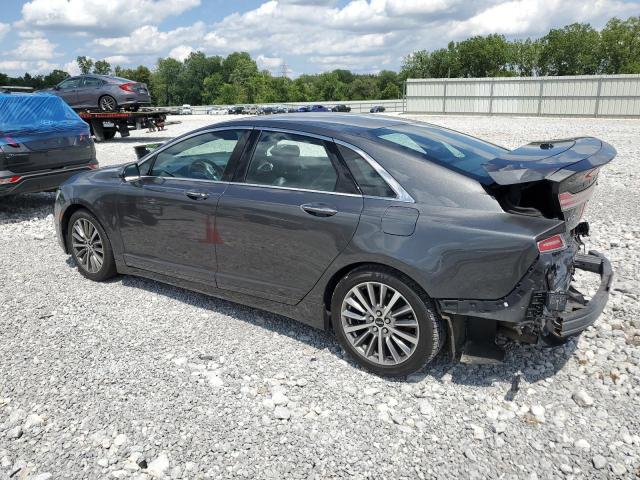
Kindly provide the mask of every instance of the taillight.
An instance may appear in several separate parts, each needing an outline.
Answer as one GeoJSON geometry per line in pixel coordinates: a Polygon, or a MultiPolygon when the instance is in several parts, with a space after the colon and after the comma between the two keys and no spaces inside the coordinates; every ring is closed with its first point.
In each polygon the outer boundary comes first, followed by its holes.
{"type": "Polygon", "coordinates": [[[22,177],[20,176],[11,176],[13,177],[0,178],[0,185],[11,184],[18,182],[22,177]]]}
{"type": "Polygon", "coordinates": [[[14,139],[8,136],[4,136],[2,140],[5,144],[13,148],[19,148],[20,146],[14,139]]]}
{"type": "Polygon", "coordinates": [[[561,209],[564,211],[585,203],[590,199],[594,192],[594,185],[580,192],[573,194],[569,192],[564,192],[559,194],[558,197],[561,209]]]}
{"type": "Polygon", "coordinates": [[[94,170],[99,168],[99,164],[97,163],[93,164],[88,165],[89,168],[93,170],[94,170]]]}
{"type": "Polygon", "coordinates": [[[129,92],[134,93],[134,91],[132,88],[135,83],[125,83],[120,85],[119,84],[119,88],[125,91],[129,92]]]}
{"type": "Polygon", "coordinates": [[[561,250],[567,247],[566,246],[564,239],[560,234],[557,234],[537,242],[537,246],[540,253],[549,253],[561,250]]]}

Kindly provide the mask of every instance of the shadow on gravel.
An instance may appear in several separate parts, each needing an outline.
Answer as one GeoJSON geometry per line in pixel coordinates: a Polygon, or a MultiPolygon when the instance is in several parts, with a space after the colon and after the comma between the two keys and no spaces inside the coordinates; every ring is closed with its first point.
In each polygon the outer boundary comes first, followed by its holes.
{"type": "Polygon", "coordinates": [[[43,219],[53,213],[55,198],[55,192],[46,192],[42,193],[25,194],[0,198],[0,224],[14,223],[36,219],[43,219]]]}
{"type": "MultiPolygon", "coordinates": [[[[527,346],[510,343],[504,346],[507,352],[505,362],[500,365],[467,365],[452,361],[451,357],[444,349],[430,364],[420,371],[405,378],[386,378],[392,382],[420,382],[429,377],[440,382],[447,373],[451,376],[451,382],[468,386],[487,387],[497,382],[511,385],[505,391],[505,400],[511,401],[518,395],[520,379],[524,379],[528,383],[534,383],[555,375],[571,357],[576,348],[576,340],[571,340],[564,346],[552,348],[540,345],[527,346]]],[[[354,368],[362,370],[342,349],[332,333],[318,330],[291,319],[262,310],[162,283],[139,277],[125,275],[114,279],[126,286],[143,289],[190,305],[208,309],[216,313],[227,315],[294,339],[321,350],[326,349],[347,362],[354,368]]]]}

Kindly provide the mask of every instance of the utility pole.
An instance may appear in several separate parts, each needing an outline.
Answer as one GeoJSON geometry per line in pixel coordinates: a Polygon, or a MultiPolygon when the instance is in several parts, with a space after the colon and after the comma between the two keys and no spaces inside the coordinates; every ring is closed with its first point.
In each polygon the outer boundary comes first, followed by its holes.
{"type": "Polygon", "coordinates": [[[283,61],[280,71],[282,77],[288,77],[288,75],[291,71],[285,61],[283,61]]]}

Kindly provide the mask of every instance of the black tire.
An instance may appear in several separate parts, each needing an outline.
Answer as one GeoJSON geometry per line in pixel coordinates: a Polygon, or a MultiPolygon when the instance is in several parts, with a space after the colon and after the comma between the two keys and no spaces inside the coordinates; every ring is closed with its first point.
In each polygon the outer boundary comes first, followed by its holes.
{"type": "Polygon", "coordinates": [[[568,337],[560,337],[556,335],[551,333],[547,335],[543,335],[540,337],[544,344],[549,347],[555,347],[562,346],[566,344],[572,340],[576,340],[581,336],[582,332],[577,333],[568,337]]]}
{"type": "Polygon", "coordinates": [[[430,298],[418,285],[409,278],[390,269],[374,266],[364,266],[355,269],[343,277],[337,285],[332,295],[331,308],[331,315],[333,327],[339,342],[342,346],[357,363],[377,375],[394,377],[399,376],[405,376],[415,372],[431,361],[441,349],[445,339],[445,328],[430,298]],[[418,323],[418,338],[414,351],[400,363],[385,365],[370,360],[361,352],[354,347],[348,338],[343,326],[341,310],[346,297],[353,288],[367,282],[371,282],[384,284],[400,293],[412,308],[418,323]]]}
{"type": "Polygon", "coordinates": [[[105,140],[109,140],[114,138],[116,134],[116,129],[104,129],[103,134],[105,140]]]}
{"type": "Polygon", "coordinates": [[[73,213],[68,223],[66,239],[68,252],[70,252],[77,266],[79,272],[85,277],[94,281],[104,281],[114,277],[117,273],[113,251],[110,242],[106,233],[99,221],[88,210],[82,209],[73,213]],[[74,235],[74,227],[79,220],[83,220],[90,223],[97,231],[101,241],[103,257],[101,267],[96,271],[90,271],[84,264],[73,245],[74,235]]]}
{"type": "Polygon", "coordinates": [[[101,111],[113,112],[118,110],[117,102],[114,97],[108,95],[104,95],[99,98],[98,102],[98,106],[101,111]]]}

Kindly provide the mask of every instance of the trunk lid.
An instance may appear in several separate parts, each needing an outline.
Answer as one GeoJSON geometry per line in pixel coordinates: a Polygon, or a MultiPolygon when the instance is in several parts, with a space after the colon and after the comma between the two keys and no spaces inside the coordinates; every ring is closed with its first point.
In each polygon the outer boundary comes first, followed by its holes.
{"type": "Polygon", "coordinates": [[[4,168],[12,172],[22,174],[32,172],[73,166],[91,163],[95,161],[95,148],[91,137],[83,134],[75,135],[48,136],[44,138],[27,139],[23,137],[20,141],[14,140],[0,145],[0,163],[4,164],[4,168]]]}
{"type": "Polygon", "coordinates": [[[592,137],[534,142],[506,153],[487,162],[483,166],[496,185],[492,188],[496,197],[508,212],[527,215],[542,215],[549,218],[557,218],[565,221],[569,230],[575,228],[580,221],[587,203],[593,194],[600,168],[610,162],[616,155],[615,149],[607,143],[592,137]]]}

